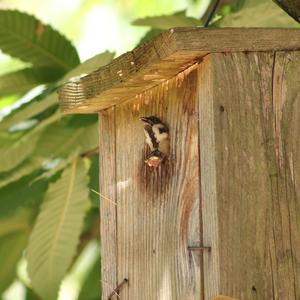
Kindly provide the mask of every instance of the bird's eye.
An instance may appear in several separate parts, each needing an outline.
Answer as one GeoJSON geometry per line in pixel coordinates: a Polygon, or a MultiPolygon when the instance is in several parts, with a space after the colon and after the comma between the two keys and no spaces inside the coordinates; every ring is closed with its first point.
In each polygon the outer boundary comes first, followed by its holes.
{"type": "Polygon", "coordinates": [[[161,134],[167,132],[167,129],[164,127],[160,127],[159,130],[160,135],[161,134]]]}

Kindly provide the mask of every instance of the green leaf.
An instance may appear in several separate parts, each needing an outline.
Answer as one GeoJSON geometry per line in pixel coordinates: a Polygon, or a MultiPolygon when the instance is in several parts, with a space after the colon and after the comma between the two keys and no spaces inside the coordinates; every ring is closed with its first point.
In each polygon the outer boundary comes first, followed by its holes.
{"type": "Polygon", "coordinates": [[[49,108],[53,106],[58,104],[58,98],[56,92],[55,92],[48,95],[43,99],[38,101],[32,101],[32,102],[22,106],[18,110],[14,111],[0,122],[0,130],[6,129],[10,127],[15,124],[25,121],[39,114],[49,108]]]}
{"type": "Polygon", "coordinates": [[[77,128],[89,126],[94,124],[98,122],[98,115],[96,114],[75,114],[73,115],[69,115],[65,116],[63,120],[66,127],[71,127],[75,129],[77,128]]]}
{"type": "Polygon", "coordinates": [[[37,210],[40,202],[41,202],[48,185],[48,182],[44,180],[41,180],[32,184],[31,183],[38,174],[37,172],[24,177],[1,188],[0,191],[0,220],[12,215],[17,209],[25,207],[36,207],[37,210]]]}
{"type": "Polygon", "coordinates": [[[132,25],[141,26],[148,26],[153,28],[162,29],[162,30],[167,29],[174,27],[179,27],[198,26],[202,26],[202,24],[201,20],[191,17],[186,16],[185,11],[181,11],[175,13],[171,15],[164,15],[152,17],[148,17],[135,20],[132,24],[132,25]]]}
{"type": "Polygon", "coordinates": [[[113,52],[106,51],[104,52],[99,54],[87,60],[69,72],[60,80],[59,84],[61,84],[65,82],[74,77],[76,77],[84,74],[88,74],[107,64],[111,62],[115,55],[115,53],[113,52]]]}
{"type": "Polygon", "coordinates": [[[58,32],[50,27],[49,25],[45,25],[33,16],[18,11],[8,10],[0,10],[0,49],[5,53],[9,55],[31,63],[35,66],[47,66],[58,67],[66,71],[71,69],[78,65],[80,61],[76,50],[70,42],[58,32]]]}
{"type": "Polygon", "coordinates": [[[55,175],[59,172],[61,171],[75,159],[78,157],[79,153],[78,152],[80,151],[76,150],[74,150],[66,159],[62,159],[52,168],[51,168],[35,178],[34,179],[32,182],[33,183],[37,181],[42,179],[46,179],[50,178],[55,175]]]}
{"type": "Polygon", "coordinates": [[[0,174],[0,188],[1,188],[9,184],[18,180],[24,176],[28,175],[37,169],[41,167],[41,161],[38,159],[33,158],[31,159],[26,160],[22,163],[16,168],[8,172],[9,173],[0,174]]]}
{"type": "Polygon", "coordinates": [[[99,195],[98,195],[94,192],[91,190],[98,191],[99,191],[99,157],[100,156],[96,155],[91,158],[91,166],[89,172],[90,181],[89,186],[90,190],[89,197],[91,201],[93,206],[98,207],[99,207],[100,203],[99,195]]]}
{"type": "Polygon", "coordinates": [[[43,300],[38,296],[37,296],[35,292],[30,288],[27,285],[26,287],[26,291],[25,293],[26,295],[24,300],[43,300]]]}
{"type": "Polygon", "coordinates": [[[0,266],[1,264],[0,273],[0,294],[8,288],[8,287],[13,281],[15,279],[16,267],[19,260],[27,243],[28,237],[28,231],[26,232],[18,232],[12,233],[0,238],[0,266]]]}
{"type": "Polygon", "coordinates": [[[61,177],[55,183],[51,184],[47,192],[32,233],[30,239],[27,253],[28,265],[28,270],[31,280],[33,288],[43,299],[48,300],[56,299],[57,293],[61,282],[76,252],[76,247],[78,243],[88,203],[88,185],[87,169],[82,160],[79,161],[75,160],[63,173],[61,177]]]}
{"type": "Polygon", "coordinates": [[[16,139],[12,142],[8,139],[4,141],[2,139],[2,144],[0,150],[0,172],[6,172],[14,168],[19,164],[25,160],[33,151],[35,147],[36,143],[38,139],[38,135],[33,136],[29,133],[18,139],[16,139]]]}
{"type": "Polygon", "coordinates": [[[60,68],[46,67],[34,67],[32,68],[28,68],[21,70],[5,74],[0,77],[0,97],[2,97],[13,94],[22,94],[39,85],[53,82],[59,79],[63,74],[60,68]]]}
{"type": "Polygon", "coordinates": [[[101,299],[101,291],[100,270],[100,255],[99,255],[96,260],[92,267],[92,268],[88,275],[85,279],[79,295],[77,300],[96,300],[101,299]]]}
{"type": "Polygon", "coordinates": [[[29,233],[31,229],[31,225],[34,219],[34,210],[30,209],[18,209],[14,210],[14,214],[8,218],[0,219],[0,266],[1,264],[0,273],[0,294],[9,287],[9,286],[15,279],[16,267],[21,257],[29,237],[29,233]]]}
{"type": "Polygon", "coordinates": [[[25,207],[27,208],[20,207],[19,208],[15,208],[15,209],[11,215],[5,217],[1,217],[0,220],[0,238],[1,238],[6,235],[17,232],[23,232],[29,230],[34,219],[35,211],[36,210],[31,208],[25,207]]]}
{"type": "Polygon", "coordinates": [[[225,17],[226,15],[240,11],[244,6],[246,2],[246,0],[234,0],[227,3],[219,5],[221,6],[220,12],[218,9],[217,13],[221,15],[221,17],[225,17]]]}
{"type": "MultiPolygon", "coordinates": [[[[114,57],[114,53],[107,51],[98,55],[97,55],[81,64],[77,67],[66,74],[62,79],[56,86],[53,92],[47,95],[44,99],[37,101],[33,101],[22,106],[18,109],[3,119],[0,123],[0,129],[6,129],[10,127],[15,124],[25,121],[37,115],[51,107],[58,104],[58,99],[56,89],[59,85],[73,77],[80,75],[84,73],[89,73],[98,68],[105,65],[111,61],[114,57]]],[[[78,118],[95,118],[90,116],[75,116],[78,118]]]]}
{"type": "Polygon", "coordinates": [[[61,116],[59,112],[53,113],[53,115],[39,123],[36,127],[21,137],[22,138],[14,139],[12,142],[10,138],[8,138],[5,140],[2,139],[2,144],[0,150],[0,172],[5,172],[16,167],[16,166],[22,162],[32,153],[35,148],[38,139],[43,129],[52,123],[60,119],[61,116]]]}
{"type": "Polygon", "coordinates": [[[244,3],[241,10],[229,14],[216,23],[216,26],[223,27],[271,27],[292,28],[290,27],[299,28],[300,26],[292,19],[273,2],[269,0],[249,0],[244,3]]]}
{"type": "Polygon", "coordinates": [[[9,106],[15,102],[19,99],[20,95],[9,95],[11,96],[7,96],[0,98],[0,112],[1,114],[1,110],[7,106],[9,106]]]}
{"type": "Polygon", "coordinates": [[[96,124],[89,126],[83,127],[76,129],[70,127],[62,126],[62,124],[53,124],[46,129],[41,136],[37,144],[36,151],[34,152],[34,156],[42,157],[47,159],[52,158],[65,157],[75,150],[82,152],[90,150],[98,146],[98,125],[96,124]]]}

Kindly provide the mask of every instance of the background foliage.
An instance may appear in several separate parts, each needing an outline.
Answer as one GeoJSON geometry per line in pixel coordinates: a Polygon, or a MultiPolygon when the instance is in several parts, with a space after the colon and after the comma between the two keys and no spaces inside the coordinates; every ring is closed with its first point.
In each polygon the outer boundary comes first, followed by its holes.
{"type": "MultiPolygon", "coordinates": [[[[86,74],[110,62],[116,54],[133,47],[139,42],[150,38],[171,27],[188,26],[202,26],[207,14],[205,10],[211,1],[196,0],[172,2],[162,1],[152,7],[149,1],[124,1],[125,15],[121,20],[121,24],[130,15],[133,27],[127,24],[128,31],[125,39],[119,35],[114,38],[125,44],[101,53],[81,62],[78,54],[80,50],[88,57],[81,46],[76,48],[66,37],[57,31],[54,27],[66,28],[69,36],[75,40],[81,27],[79,15],[84,12],[91,16],[94,1],[77,1],[78,6],[73,15],[53,27],[31,15],[17,10],[5,9],[0,10],[0,50],[13,59],[4,56],[0,57],[0,190],[0,293],[3,299],[91,299],[100,299],[100,278],[99,269],[100,261],[98,235],[99,196],[91,190],[99,191],[98,180],[98,146],[97,115],[62,116],[59,111],[56,91],[63,83],[72,78],[86,74]],[[155,11],[162,15],[153,15],[155,11]]],[[[214,27],[234,26],[277,27],[299,27],[298,23],[291,18],[273,2],[269,0],[238,0],[234,1],[221,1],[217,16],[209,26],[214,27]]],[[[105,37],[92,30],[91,34],[105,45],[105,37]]],[[[104,0],[102,9],[111,13],[108,2],[104,0]]],[[[116,16],[120,15],[120,4],[115,4],[116,16]]],[[[108,26],[113,27],[115,15],[108,26]]]]}

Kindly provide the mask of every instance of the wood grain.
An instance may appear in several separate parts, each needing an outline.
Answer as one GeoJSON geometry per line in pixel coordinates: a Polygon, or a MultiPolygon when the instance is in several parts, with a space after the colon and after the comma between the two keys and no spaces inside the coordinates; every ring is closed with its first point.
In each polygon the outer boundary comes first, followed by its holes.
{"type": "Polygon", "coordinates": [[[242,29],[236,28],[214,29],[190,28],[176,28],[167,31],[158,37],[139,46],[132,51],[120,56],[107,65],[77,81],[70,82],[63,86],[59,92],[60,106],[63,113],[94,113],[132,98],[144,91],[164,82],[200,60],[209,53],[256,51],[295,50],[300,50],[300,29],[264,29],[254,28],[242,29]]]}
{"type": "MultiPolygon", "coordinates": [[[[108,110],[101,115],[100,133],[105,140],[101,142],[100,152],[102,170],[100,176],[106,178],[101,181],[101,191],[113,197],[115,193],[107,188],[113,185],[116,187],[117,215],[114,215],[114,208],[105,207],[102,199],[101,214],[101,240],[105,242],[102,257],[102,273],[108,272],[105,277],[111,284],[115,283],[115,270],[117,270],[117,281],[121,283],[125,277],[129,280],[128,285],[123,287],[119,294],[122,299],[141,299],[145,300],[160,299],[203,299],[201,269],[202,254],[188,251],[188,246],[201,246],[201,225],[199,191],[198,116],[196,99],[197,85],[197,71],[188,71],[180,76],[115,108],[115,116],[108,110]],[[170,127],[171,153],[170,159],[157,169],[151,169],[143,162],[148,151],[139,117],[151,115],[160,116],[170,127]],[[115,153],[111,144],[115,142],[115,153]],[[111,162],[115,154],[115,162],[111,162]],[[112,124],[116,124],[115,129],[112,124]]],[[[107,294],[107,289],[103,283],[104,291],[103,300],[107,294]]]]}
{"type": "Polygon", "coordinates": [[[118,247],[117,234],[117,221],[116,206],[110,201],[106,199],[107,198],[117,203],[116,192],[116,187],[115,182],[116,178],[115,169],[115,149],[116,145],[115,140],[115,108],[110,108],[110,109],[103,111],[99,114],[99,169],[100,193],[106,198],[100,199],[100,226],[101,248],[101,275],[102,297],[103,300],[107,300],[112,291],[118,286],[117,269],[117,251],[118,247]]]}
{"type": "Polygon", "coordinates": [[[218,296],[210,300],[238,300],[238,299],[230,297],[219,295],[221,296],[218,296]]]}
{"type": "Polygon", "coordinates": [[[208,56],[199,66],[198,71],[198,84],[199,126],[200,154],[201,178],[200,176],[201,187],[200,194],[201,192],[202,205],[201,205],[203,228],[203,241],[204,245],[210,246],[211,250],[210,255],[205,257],[204,262],[204,281],[205,299],[209,299],[213,296],[218,295],[220,290],[220,274],[219,244],[218,227],[219,223],[218,214],[218,208],[216,182],[217,178],[216,157],[215,127],[214,126],[214,99],[213,94],[214,86],[212,64],[212,56],[208,56]]]}
{"type": "Polygon", "coordinates": [[[100,113],[100,176],[101,194],[117,202],[117,207],[102,199],[101,204],[101,227],[103,300],[126,278],[130,281],[118,292],[121,299],[154,299],[207,300],[222,295],[242,300],[281,299],[299,299],[300,291],[300,167],[298,162],[300,157],[300,80],[299,76],[300,52],[294,51],[235,53],[216,53],[205,56],[202,62],[171,79],[127,101],[100,113]],[[145,146],[143,131],[138,117],[156,115],[170,126],[171,155],[168,161],[158,169],[150,169],[143,161],[149,150],[145,146]],[[188,252],[188,246],[211,246],[211,252],[188,252]]]}
{"type": "Polygon", "coordinates": [[[296,161],[300,153],[299,137],[300,105],[299,52],[249,53],[215,54],[207,56],[199,69],[199,93],[201,181],[203,209],[203,227],[204,243],[212,242],[212,253],[210,257],[204,257],[205,299],[209,299],[219,293],[240,299],[298,299],[300,294],[300,248],[299,241],[300,232],[299,187],[298,183],[300,170],[296,161]]]}
{"type": "Polygon", "coordinates": [[[273,86],[273,110],[270,116],[273,122],[272,131],[270,129],[270,135],[273,139],[275,147],[275,151],[271,148],[269,151],[273,150],[272,160],[269,165],[269,169],[272,174],[271,178],[272,194],[270,214],[272,225],[272,230],[269,236],[271,263],[272,269],[277,270],[273,276],[275,299],[298,299],[300,295],[300,188],[299,184],[300,174],[299,160],[300,156],[300,141],[299,137],[300,115],[300,80],[299,76],[300,56],[300,52],[280,52],[276,53],[274,69],[273,86]]]}

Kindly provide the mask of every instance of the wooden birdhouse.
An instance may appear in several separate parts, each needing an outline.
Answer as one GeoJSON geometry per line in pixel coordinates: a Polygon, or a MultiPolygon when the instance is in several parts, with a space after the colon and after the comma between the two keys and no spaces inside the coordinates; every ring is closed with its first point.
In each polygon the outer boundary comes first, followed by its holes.
{"type": "Polygon", "coordinates": [[[100,210],[101,240],[102,299],[147,300],[207,300],[222,295],[242,300],[299,299],[300,295],[300,30],[286,29],[214,29],[183,28],[173,29],[117,58],[109,64],[75,82],[68,82],[60,91],[60,106],[63,113],[99,113],[100,180],[101,206],[100,210]],[[167,158],[157,167],[150,167],[145,161],[149,151],[140,117],[155,116],[164,122],[169,128],[170,150],[167,158]]]}

